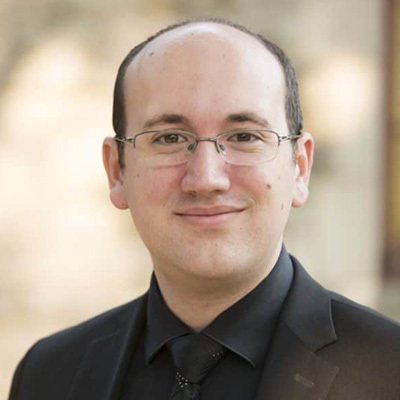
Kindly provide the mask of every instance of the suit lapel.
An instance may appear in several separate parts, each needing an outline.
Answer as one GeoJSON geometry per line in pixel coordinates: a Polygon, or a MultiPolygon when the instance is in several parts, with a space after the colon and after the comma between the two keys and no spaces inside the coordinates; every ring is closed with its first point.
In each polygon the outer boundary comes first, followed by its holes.
{"type": "Polygon", "coordinates": [[[76,375],[67,400],[86,400],[90,399],[103,400],[116,400],[120,394],[119,392],[124,374],[129,363],[131,354],[135,347],[145,322],[145,310],[146,298],[142,297],[138,302],[136,308],[132,308],[132,313],[131,317],[124,321],[119,322],[115,332],[106,336],[97,338],[90,343],[85,356],[76,375]]]}
{"type": "Polygon", "coordinates": [[[300,265],[297,260],[293,259],[294,273],[294,279],[291,290],[286,301],[282,315],[278,324],[262,374],[261,382],[256,400],[264,400],[270,398],[297,400],[322,400],[326,399],[331,386],[339,370],[337,366],[326,361],[318,355],[318,350],[326,346],[333,345],[337,340],[331,316],[331,302],[329,293],[313,280],[300,265]]]}
{"type": "Polygon", "coordinates": [[[338,367],[326,361],[307,348],[301,340],[287,327],[282,325],[277,333],[276,340],[273,345],[266,364],[264,368],[258,395],[256,400],[275,399],[306,400],[325,400],[332,383],[338,371],[338,367]]]}

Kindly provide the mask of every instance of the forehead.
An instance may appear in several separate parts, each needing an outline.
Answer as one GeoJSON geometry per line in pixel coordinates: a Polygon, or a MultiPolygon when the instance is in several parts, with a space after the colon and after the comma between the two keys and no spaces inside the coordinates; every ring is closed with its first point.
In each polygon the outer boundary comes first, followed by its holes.
{"type": "Polygon", "coordinates": [[[136,57],[126,71],[124,85],[125,99],[128,110],[139,109],[148,116],[158,112],[157,105],[172,108],[163,112],[176,112],[178,108],[188,111],[194,108],[199,111],[206,103],[228,108],[243,107],[244,102],[248,103],[250,96],[255,104],[270,99],[276,103],[278,98],[279,107],[284,110],[284,96],[285,88],[283,71],[281,66],[273,54],[268,51],[258,40],[246,33],[231,27],[213,23],[197,23],[177,28],[160,36],[146,46],[136,57]],[[164,100],[168,95],[168,102],[164,100]]]}

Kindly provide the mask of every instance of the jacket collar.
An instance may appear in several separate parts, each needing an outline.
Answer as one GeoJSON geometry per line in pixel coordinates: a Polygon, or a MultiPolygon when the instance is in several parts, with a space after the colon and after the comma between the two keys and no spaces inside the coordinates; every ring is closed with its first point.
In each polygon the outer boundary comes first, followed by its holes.
{"type": "Polygon", "coordinates": [[[129,315],[125,315],[117,317],[115,323],[116,328],[114,332],[104,336],[100,336],[89,344],[86,354],[75,377],[69,394],[66,400],[85,400],[89,399],[104,400],[117,400],[120,396],[119,390],[121,389],[124,374],[130,361],[131,354],[136,346],[145,322],[145,313],[147,297],[146,295],[131,303],[129,315]]]}
{"type": "Polygon", "coordinates": [[[334,344],[337,340],[331,313],[331,300],[328,292],[310,277],[296,259],[292,258],[294,269],[294,281],[286,302],[272,345],[265,364],[258,393],[257,400],[262,400],[268,398],[278,398],[296,400],[325,400],[339,369],[336,365],[330,363],[319,356],[318,351],[324,347],[334,344]]]}

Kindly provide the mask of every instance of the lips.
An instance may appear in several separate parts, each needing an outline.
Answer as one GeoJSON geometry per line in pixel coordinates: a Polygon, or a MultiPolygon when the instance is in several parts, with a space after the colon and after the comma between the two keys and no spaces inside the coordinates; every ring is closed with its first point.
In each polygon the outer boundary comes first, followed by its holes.
{"type": "Polygon", "coordinates": [[[225,214],[241,212],[244,208],[232,206],[228,206],[222,205],[224,206],[204,207],[191,207],[175,213],[178,215],[185,216],[208,217],[216,216],[225,214]]]}
{"type": "Polygon", "coordinates": [[[180,212],[175,213],[184,223],[189,225],[198,229],[220,229],[222,228],[236,219],[244,209],[243,207],[220,205],[221,206],[205,207],[189,207],[178,211],[180,212]]]}

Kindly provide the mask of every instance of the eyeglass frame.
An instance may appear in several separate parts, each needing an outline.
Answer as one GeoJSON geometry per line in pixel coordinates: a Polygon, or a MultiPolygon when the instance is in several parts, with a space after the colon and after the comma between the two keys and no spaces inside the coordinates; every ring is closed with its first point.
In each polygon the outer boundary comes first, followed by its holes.
{"type": "MultiPolygon", "coordinates": [[[[214,143],[218,154],[221,154],[224,150],[218,142],[218,139],[222,136],[229,134],[240,133],[241,129],[229,131],[222,132],[216,136],[212,137],[200,137],[192,132],[183,130],[175,129],[166,129],[164,130],[149,130],[143,131],[138,133],[133,136],[123,137],[114,136],[113,139],[121,143],[127,143],[132,144],[135,149],[136,147],[136,138],[144,134],[151,133],[157,133],[166,132],[187,134],[192,137],[195,141],[193,148],[187,151],[192,155],[196,150],[199,142],[204,142],[208,141],[214,143]]],[[[243,132],[249,133],[256,132],[267,132],[272,133],[277,136],[278,142],[277,151],[275,156],[271,159],[264,161],[267,162],[272,161],[276,157],[278,153],[281,142],[289,140],[292,141],[299,139],[304,135],[302,131],[296,134],[292,134],[281,136],[276,132],[269,129],[243,129],[243,132]]]]}

